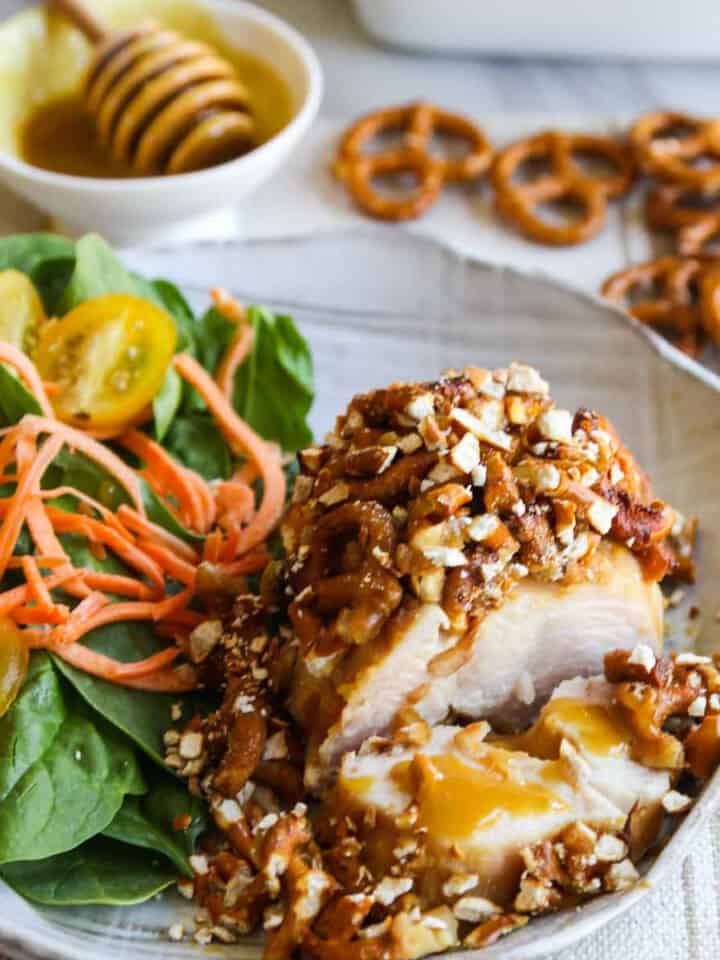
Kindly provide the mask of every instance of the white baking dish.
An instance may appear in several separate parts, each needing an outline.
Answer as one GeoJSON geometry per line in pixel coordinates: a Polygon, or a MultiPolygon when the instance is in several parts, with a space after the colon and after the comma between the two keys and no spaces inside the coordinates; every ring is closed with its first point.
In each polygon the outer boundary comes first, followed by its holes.
{"type": "Polygon", "coordinates": [[[437,0],[352,0],[358,18],[370,35],[376,40],[399,47],[436,52],[482,53],[521,56],[532,54],[559,57],[626,57],[633,58],[720,59],[720,0],[564,0],[437,0]]]}

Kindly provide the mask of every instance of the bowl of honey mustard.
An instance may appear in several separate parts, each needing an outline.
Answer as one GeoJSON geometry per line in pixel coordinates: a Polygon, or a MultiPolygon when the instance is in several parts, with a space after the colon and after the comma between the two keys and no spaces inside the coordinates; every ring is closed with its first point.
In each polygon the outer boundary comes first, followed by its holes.
{"type": "MultiPolygon", "coordinates": [[[[197,114],[205,132],[202,151],[184,148],[170,157],[154,132],[163,129],[158,107],[143,113],[128,134],[126,157],[101,136],[102,110],[93,114],[88,94],[95,57],[92,43],[59,13],[39,8],[25,10],[0,25],[0,180],[46,214],[71,235],[95,229],[116,244],[128,245],[201,236],[213,232],[216,224],[232,225],[251,193],[288,162],[316,116],[322,95],[322,71],[312,48],[296,30],[277,17],[244,0],[204,0],[202,5],[181,0],[93,0],[92,11],[114,30],[132,33],[147,22],[177,34],[189,45],[205,44],[231,68],[233,79],[244,90],[249,129],[243,143],[219,133],[224,114],[199,104],[197,114]],[[138,164],[138,145],[144,143],[146,164],[138,164]],[[153,123],[152,135],[142,137],[153,123]]],[[[123,83],[142,56],[153,56],[137,40],[131,52],[109,53],[101,79],[105,99],[126,107],[123,83]]],[[[128,125],[122,108],[112,122],[128,125]]],[[[149,84],[136,84],[136,103],[149,84]]]]}

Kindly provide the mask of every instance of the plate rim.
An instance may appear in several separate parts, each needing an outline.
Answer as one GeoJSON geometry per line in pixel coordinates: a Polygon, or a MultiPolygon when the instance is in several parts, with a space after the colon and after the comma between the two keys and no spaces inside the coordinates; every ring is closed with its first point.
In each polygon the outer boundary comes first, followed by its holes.
{"type": "MultiPolygon", "coordinates": [[[[577,919],[558,930],[535,941],[514,946],[511,938],[493,947],[444,954],[447,960],[491,960],[501,955],[508,960],[533,960],[576,944],[627,911],[660,885],[670,871],[687,857],[692,840],[720,804],[720,768],[703,788],[696,802],[655,858],[640,882],[628,892],[607,895],[590,901],[573,914],[577,919]]],[[[581,304],[604,311],[622,322],[633,335],[642,339],[659,358],[720,395],[720,375],[701,363],[687,356],[650,328],[642,324],[620,307],[594,293],[565,281],[540,268],[528,269],[474,255],[466,249],[423,229],[405,229],[399,231],[402,240],[415,245],[433,248],[448,259],[535,283],[570,296],[581,304]]],[[[292,232],[265,236],[204,239],[178,244],[157,244],[119,248],[119,256],[169,255],[200,249],[205,251],[255,248],[285,243],[303,244],[316,239],[369,239],[388,236],[388,227],[370,225],[322,228],[308,232],[292,232]]],[[[106,938],[94,936],[89,944],[57,942],[57,933],[44,913],[37,911],[39,926],[25,933],[0,913],[0,948],[13,960],[86,960],[94,954],[102,960],[100,952],[106,938]]],[[[176,951],[166,957],[200,957],[196,945],[167,943],[168,948],[176,951]]],[[[33,911],[34,906],[9,888],[0,878],[0,885],[33,911]]],[[[125,941],[123,956],[133,957],[132,941],[125,941]]],[[[67,931],[70,937],[79,938],[89,935],[75,929],[67,931]]],[[[193,283],[183,283],[189,289],[193,289],[193,283]]]]}

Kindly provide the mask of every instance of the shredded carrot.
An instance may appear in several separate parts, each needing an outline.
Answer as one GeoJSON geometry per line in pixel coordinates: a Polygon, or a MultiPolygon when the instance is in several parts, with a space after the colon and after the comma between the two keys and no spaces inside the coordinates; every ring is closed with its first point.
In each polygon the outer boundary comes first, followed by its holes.
{"type": "Polygon", "coordinates": [[[210,485],[205,482],[204,478],[194,471],[184,468],[187,474],[188,481],[196,487],[198,497],[202,501],[204,513],[204,528],[202,532],[206,532],[210,530],[215,522],[217,513],[216,505],[210,485]]]}
{"type": "Polygon", "coordinates": [[[50,506],[46,506],[46,512],[56,532],[63,533],[74,533],[85,537],[92,543],[98,543],[108,547],[125,563],[146,576],[150,582],[161,588],[164,584],[163,572],[156,562],[130,541],[99,521],[50,506]]]}
{"type": "Polygon", "coordinates": [[[203,562],[216,563],[220,560],[224,540],[223,535],[221,530],[215,529],[205,540],[203,552],[203,562]]]}
{"type": "Polygon", "coordinates": [[[197,485],[188,478],[189,471],[178,464],[166,450],[140,431],[131,430],[119,437],[118,442],[141,459],[148,468],[143,474],[152,487],[162,496],[168,492],[175,497],[179,505],[183,522],[199,532],[205,532],[205,508],[197,489],[197,485]]]}
{"type": "Polygon", "coordinates": [[[0,341],[0,361],[14,368],[37,401],[45,417],[53,418],[54,414],[42,381],[35,366],[23,351],[5,341],[0,341]]]}
{"type": "Polygon", "coordinates": [[[88,647],[78,643],[62,643],[51,648],[52,652],[71,665],[87,673],[112,682],[117,682],[146,677],[171,663],[181,653],[177,647],[169,648],[140,661],[131,662],[126,664],[92,650],[88,647]]]}
{"type": "Polygon", "coordinates": [[[215,500],[218,513],[218,524],[225,530],[235,527],[241,527],[251,520],[255,505],[255,495],[251,487],[242,482],[234,480],[220,482],[214,485],[215,500]]]}
{"type": "Polygon", "coordinates": [[[21,558],[23,572],[30,588],[30,591],[36,602],[38,607],[41,611],[48,612],[52,610],[54,605],[51,595],[40,572],[40,569],[37,561],[32,555],[26,555],[21,558]]]}
{"type": "Polygon", "coordinates": [[[195,669],[188,664],[184,664],[176,668],[157,671],[138,678],[124,678],[121,683],[126,687],[151,692],[176,693],[184,693],[194,691],[198,686],[198,678],[195,669]]]}
{"type": "Polygon", "coordinates": [[[183,559],[190,563],[198,563],[198,554],[191,546],[162,527],[140,516],[131,508],[126,505],[121,505],[117,512],[120,519],[128,529],[148,539],[158,542],[174,551],[183,559]]]}
{"type": "Polygon", "coordinates": [[[33,415],[26,415],[20,422],[20,428],[35,435],[46,433],[59,438],[72,449],[78,450],[102,468],[124,488],[130,497],[136,510],[144,516],[145,512],[139,480],[135,472],[108,448],[81,431],[59,421],[33,415]]]}
{"type": "Polygon", "coordinates": [[[71,496],[99,513],[103,520],[119,534],[132,542],[133,538],[111,510],[103,505],[94,498],[70,486],[65,485],[50,489],[44,489],[39,496],[44,500],[57,499],[63,496],[71,496]]]}
{"type": "Polygon", "coordinates": [[[151,588],[133,577],[94,571],[83,571],[83,578],[86,585],[93,590],[101,591],[122,596],[145,600],[152,599],[155,595],[151,588]]]}
{"type": "Polygon", "coordinates": [[[166,547],[148,540],[142,540],[137,543],[140,548],[160,565],[164,571],[176,580],[187,585],[194,585],[196,578],[196,567],[177,556],[173,551],[166,547]]]}
{"type": "MultiPolygon", "coordinates": [[[[11,615],[13,610],[21,606],[29,601],[31,597],[30,585],[26,583],[0,593],[0,616],[4,616],[11,615]]],[[[64,585],[67,580],[76,576],[77,572],[72,570],[53,575],[45,580],[45,585],[48,591],[64,585]]]]}
{"type": "Polygon", "coordinates": [[[27,504],[39,486],[39,482],[47,468],[63,446],[63,440],[59,437],[52,437],[45,442],[35,458],[26,468],[17,485],[0,531],[0,580],[4,574],[25,518],[27,504]]]}
{"type": "Polygon", "coordinates": [[[69,608],[65,605],[58,604],[49,609],[42,609],[37,606],[24,606],[14,609],[11,615],[11,619],[18,625],[32,625],[61,624],[66,621],[70,613],[69,608]]]}
{"type": "Polygon", "coordinates": [[[260,571],[268,564],[270,557],[268,553],[262,549],[258,549],[247,553],[241,558],[230,563],[225,563],[221,564],[221,569],[226,573],[232,575],[237,575],[253,573],[260,571]]]}
{"type": "Polygon", "coordinates": [[[175,367],[181,375],[202,397],[230,446],[239,455],[246,454],[257,464],[263,483],[263,496],[260,508],[244,531],[238,549],[246,550],[256,545],[266,538],[280,518],[285,498],[286,482],[279,455],[248,426],[235,412],[218,387],[200,364],[188,354],[179,354],[174,359],[175,367]]]}
{"type": "Polygon", "coordinates": [[[241,322],[221,361],[215,376],[216,382],[219,388],[228,402],[232,404],[236,372],[251,351],[253,340],[253,330],[247,323],[241,322]]]}

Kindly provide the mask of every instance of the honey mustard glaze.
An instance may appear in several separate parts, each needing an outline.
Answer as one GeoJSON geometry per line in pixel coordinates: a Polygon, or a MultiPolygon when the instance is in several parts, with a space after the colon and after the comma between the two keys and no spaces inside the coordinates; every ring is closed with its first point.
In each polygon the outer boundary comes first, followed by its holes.
{"type": "Polygon", "coordinates": [[[492,738],[492,743],[508,749],[519,750],[542,759],[554,759],[558,757],[561,740],[565,737],[581,746],[590,753],[603,756],[620,755],[629,752],[632,742],[632,733],[615,704],[590,704],[576,699],[559,697],[550,701],[544,708],[538,721],[527,731],[521,734],[492,738]]]}
{"type": "MultiPolygon", "coordinates": [[[[128,178],[142,176],[128,165],[113,157],[97,136],[94,119],[86,109],[82,90],[75,93],[37,105],[21,123],[18,137],[21,158],[33,166],[58,173],[97,178],[128,178]]],[[[264,143],[285,127],[292,119],[292,100],[290,91],[282,78],[269,64],[252,54],[224,46],[221,54],[232,63],[240,80],[248,88],[251,110],[255,124],[255,146],[264,143]]]]}

